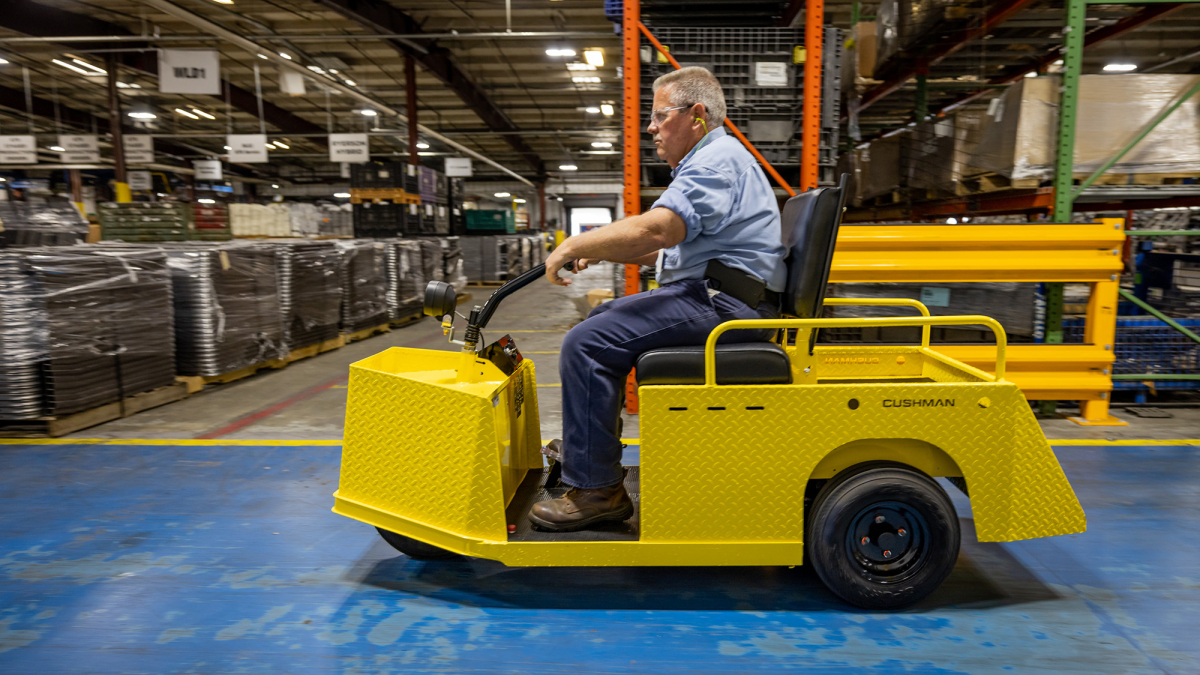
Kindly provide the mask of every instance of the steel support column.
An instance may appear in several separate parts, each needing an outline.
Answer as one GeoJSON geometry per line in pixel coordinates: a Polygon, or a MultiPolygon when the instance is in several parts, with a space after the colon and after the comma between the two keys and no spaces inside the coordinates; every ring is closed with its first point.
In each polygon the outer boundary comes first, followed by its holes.
{"type": "Polygon", "coordinates": [[[819,178],[819,161],[822,59],[823,45],[824,0],[808,0],[806,8],[805,25],[805,36],[806,58],[804,66],[804,77],[801,162],[800,181],[799,188],[801,192],[817,187],[819,178]]]}
{"type": "MultiPolygon", "coordinates": [[[[622,22],[623,118],[623,205],[625,217],[641,214],[640,186],[641,182],[640,149],[641,120],[640,113],[640,0],[624,0],[622,22]]],[[[624,296],[640,292],[640,267],[636,265],[624,265],[624,296]]],[[[628,413],[635,415],[638,411],[637,385],[634,374],[630,372],[626,382],[625,408],[628,413]]],[[[570,224],[564,221],[563,227],[569,232],[570,224]]]]}
{"type": "Polygon", "coordinates": [[[415,62],[411,55],[405,55],[405,83],[406,103],[409,155],[408,163],[415,166],[420,164],[417,145],[418,139],[418,119],[415,62]]]}
{"type": "Polygon", "coordinates": [[[127,179],[123,145],[122,114],[117,86],[118,72],[118,63],[115,55],[109,54],[106,60],[108,104],[108,113],[110,125],[111,148],[114,165],[114,181],[115,201],[125,203],[133,201],[127,179]]]}

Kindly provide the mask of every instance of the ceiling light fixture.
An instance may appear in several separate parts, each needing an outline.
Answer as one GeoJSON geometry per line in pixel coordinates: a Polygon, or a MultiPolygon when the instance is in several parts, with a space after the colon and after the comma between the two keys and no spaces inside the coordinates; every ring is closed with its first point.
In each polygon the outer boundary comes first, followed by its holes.
{"type": "Polygon", "coordinates": [[[357,86],[355,82],[353,80],[347,79],[343,81],[345,82],[344,83],[349,86],[357,86]]]}
{"type": "Polygon", "coordinates": [[[1027,72],[1024,76],[1026,78],[1033,78],[1038,76],[1038,72],[1036,71],[1029,71],[1031,72],[1027,72]]]}
{"type": "Polygon", "coordinates": [[[279,56],[287,60],[292,60],[291,56],[283,52],[279,52],[279,56]]]}
{"type": "Polygon", "coordinates": [[[130,111],[127,116],[137,119],[156,119],[157,115],[151,112],[145,111],[130,111]]]}
{"type": "Polygon", "coordinates": [[[517,198],[513,199],[513,202],[519,204],[523,204],[527,202],[527,200],[522,198],[517,198]]]}
{"type": "Polygon", "coordinates": [[[584,50],[584,58],[586,62],[594,66],[600,67],[604,65],[604,54],[602,50],[597,49],[593,50],[584,50]]]}
{"type": "Polygon", "coordinates": [[[351,193],[342,192],[334,193],[333,197],[343,199],[347,199],[351,197],[351,193]]]}
{"type": "Polygon", "coordinates": [[[317,66],[308,66],[307,68],[311,71],[315,72],[319,74],[325,74],[325,71],[321,68],[317,66]]]}
{"type": "Polygon", "coordinates": [[[127,89],[141,89],[140,85],[135,83],[131,83],[117,82],[117,87],[127,89]]]}
{"type": "Polygon", "coordinates": [[[367,116],[369,117],[373,117],[378,115],[377,111],[370,109],[363,109],[359,111],[361,115],[367,116]]]}
{"type": "Polygon", "coordinates": [[[173,110],[177,113],[189,118],[196,120],[200,119],[199,116],[187,111],[180,108],[176,108],[173,110]]]}
{"type": "Polygon", "coordinates": [[[1137,65],[1125,63],[1112,63],[1104,65],[1103,70],[1107,72],[1129,72],[1137,69],[1137,65]]]}
{"type": "Polygon", "coordinates": [[[9,61],[3,58],[0,58],[0,65],[8,64],[10,62],[9,61]]]}
{"type": "Polygon", "coordinates": [[[559,49],[552,48],[545,51],[548,56],[557,57],[575,56],[576,54],[575,50],[567,48],[559,49]]]}
{"type": "Polygon", "coordinates": [[[493,194],[497,198],[506,198],[511,196],[511,193],[507,192],[498,192],[493,194]]]}
{"type": "Polygon", "coordinates": [[[596,70],[596,66],[587,63],[574,62],[566,64],[568,71],[592,71],[596,70]]]}
{"type": "Polygon", "coordinates": [[[277,149],[277,146],[269,142],[265,144],[265,147],[272,150],[277,149]]]}
{"type": "Polygon", "coordinates": [[[419,149],[429,149],[430,145],[424,142],[417,142],[415,146],[419,149]]]}
{"type": "Polygon", "coordinates": [[[278,141],[274,141],[274,143],[278,148],[285,149],[290,149],[290,146],[281,141],[276,140],[278,141]]]}
{"type": "Polygon", "coordinates": [[[265,60],[269,60],[269,57],[265,55],[260,53],[261,54],[257,54],[258,58],[265,60]]]}
{"type": "Polygon", "coordinates": [[[272,184],[271,188],[272,187],[274,189],[279,189],[280,186],[277,184],[272,184]]]}
{"type": "Polygon", "coordinates": [[[614,106],[610,103],[605,103],[600,106],[602,113],[606,116],[611,116],[615,114],[614,106]]]}
{"type": "Polygon", "coordinates": [[[575,171],[579,168],[576,165],[570,164],[559,165],[559,169],[563,171],[575,171]]]}
{"type": "Polygon", "coordinates": [[[198,203],[205,204],[214,204],[216,200],[212,199],[206,198],[197,199],[198,203]]]}
{"type": "Polygon", "coordinates": [[[604,141],[596,141],[591,143],[591,147],[602,148],[610,148],[614,145],[610,142],[604,141]]]}
{"type": "Polygon", "coordinates": [[[230,5],[234,4],[234,0],[214,0],[215,3],[222,4],[230,5]]]}
{"type": "Polygon", "coordinates": [[[49,149],[53,151],[60,152],[64,152],[65,150],[63,147],[59,146],[50,146],[49,149]]]}
{"type": "Polygon", "coordinates": [[[195,114],[210,120],[216,120],[215,116],[208,113],[195,108],[191,108],[191,111],[195,114]]]}
{"type": "Polygon", "coordinates": [[[63,67],[82,75],[87,76],[91,74],[87,71],[74,65],[64,62],[58,59],[52,59],[52,63],[56,64],[63,67]]]}
{"type": "Polygon", "coordinates": [[[601,112],[601,109],[598,107],[587,107],[586,109],[585,107],[585,112],[593,114],[597,114],[601,112]]]}
{"type": "Polygon", "coordinates": [[[579,76],[575,77],[572,77],[572,82],[577,83],[598,83],[601,81],[600,77],[592,76],[579,76]]]}
{"type": "Polygon", "coordinates": [[[93,74],[102,75],[107,75],[107,71],[91,64],[87,62],[77,58],[73,58],[72,61],[77,64],[93,71],[93,74]]]}

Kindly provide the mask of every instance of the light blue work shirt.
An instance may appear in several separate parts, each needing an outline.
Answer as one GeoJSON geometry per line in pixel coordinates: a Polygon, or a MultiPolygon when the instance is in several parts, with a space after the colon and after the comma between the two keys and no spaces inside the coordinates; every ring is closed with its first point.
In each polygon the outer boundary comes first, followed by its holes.
{"type": "Polygon", "coordinates": [[[683,242],[663,251],[657,278],[660,285],[687,279],[702,279],[709,260],[716,259],[728,266],[748,273],[765,282],[768,289],[779,292],[784,290],[786,272],[783,261],[786,252],[781,240],[781,220],[776,198],[765,175],[755,159],[738,140],[727,135],[723,127],[710,132],[689,152],[672,172],[673,181],[651,208],[664,207],[679,215],[686,224],[687,234],[683,242]]]}

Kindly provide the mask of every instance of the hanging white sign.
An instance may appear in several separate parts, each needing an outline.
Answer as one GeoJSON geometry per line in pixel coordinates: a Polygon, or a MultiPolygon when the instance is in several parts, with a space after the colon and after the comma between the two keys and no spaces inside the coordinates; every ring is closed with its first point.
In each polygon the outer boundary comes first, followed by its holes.
{"type": "Polygon", "coordinates": [[[195,172],[194,178],[201,180],[220,180],[223,178],[221,161],[217,160],[195,160],[192,165],[195,172]]]}
{"type": "Polygon", "coordinates": [[[447,157],[445,160],[445,175],[453,177],[473,177],[472,161],[471,158],[457,158],[447,157]]]}
{"type": "Polygon", "coordinates": [[[229,162],[252,163],[264,163],[269,161],[266,145],[268,137],[264,134],[243,134],[239,135],[228,135],[226,144],[230,146],[229,155],[229,162]]]}
{"type": "Polygon", "coordinates": [[[159,92],[166,93],[198,94],[221,95],[220,63],[219,54],[217,50],[190,50],[164,49],[159,51],[159,92]]]}
{"type": "Polygon", "coordinates": [[[152,190],[152,177],[150,171],[140,170],[134,170],[132,171],[127,171],[127,181],[131,191],[148,191],[152,190]]]}
{"type": "Polygon", "coordinates": [[[329,149],[331,162],[346,162],[359,163],[369,161],[369,139],[368,134],[362,133],[329,134],[329,149]]]}
{"type": "Polygon", "coordinates": [[[280,69],[279,76],[280,92],[295,96],[302,96],[306,94],[306,90],[304,76],[300,73],[288,70],[280,69]]]}
{"type": "Polygon", "coordinates": [[[14,135],[12,136],[0,136],[0,164],[38,164],[36,136],[30,135],[14,135]]]}
{"type": "Polygon", "coordinates": [[[144,134],[123,135],[123,145],[126,163],[131,164],[147,164],[155,162],[152,136],[144,134]]]}
{"type": "Polygon", "coordinates": [[[98,163],[100,159],[98,137],[94,135],[58,135],[58,145],[64,149],[60,153],[61,161],[68,164],[81,163],[98,163]]]}

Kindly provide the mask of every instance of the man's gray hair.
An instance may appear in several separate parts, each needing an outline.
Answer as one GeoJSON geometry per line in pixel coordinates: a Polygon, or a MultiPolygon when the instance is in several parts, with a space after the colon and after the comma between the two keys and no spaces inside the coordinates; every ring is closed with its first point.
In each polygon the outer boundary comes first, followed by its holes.
{"type": "Polygon", "coordinates": [[[704,104],[706,110],[705,121],[709,132],[723,125],[726,115],[726,106],[725,99],[720,83],[712,73],[703,67],[694,66],[680,69],[659,77],[654,81],[652,89],[656,94],[661,88],[670,86],[668,100],[672,106],[704,104]]]}

